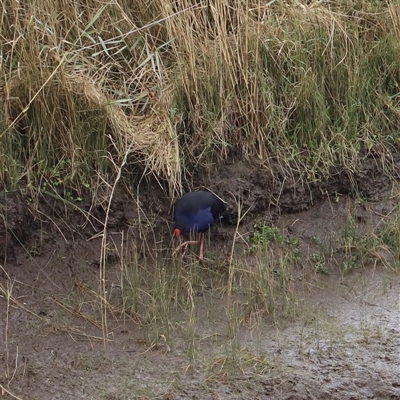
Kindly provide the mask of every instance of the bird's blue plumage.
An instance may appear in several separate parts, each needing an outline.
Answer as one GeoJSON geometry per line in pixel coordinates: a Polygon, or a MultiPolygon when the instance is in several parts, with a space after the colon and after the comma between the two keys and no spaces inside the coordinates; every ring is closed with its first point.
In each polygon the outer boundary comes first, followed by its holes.
{"type": "Polygon", "coordinates": [[[215,222],[214,218],[211,212],[211,207],[204,208],[206,209],[201,209],[194,213],[185,213],[175,212],[175,225],[183,234],[187,234],[191,232],[204,232],[212,226],[215,222]]]}
{"type": "Polygon", "coordinates": [[[206,191],[189,192],[177,200],[174,209],[174,229],[186,234],[193,232],[204,232],[221,219],[229,219],[229,215],[226,211],[224,203],[215,195],[213,193],[206,191]]]}

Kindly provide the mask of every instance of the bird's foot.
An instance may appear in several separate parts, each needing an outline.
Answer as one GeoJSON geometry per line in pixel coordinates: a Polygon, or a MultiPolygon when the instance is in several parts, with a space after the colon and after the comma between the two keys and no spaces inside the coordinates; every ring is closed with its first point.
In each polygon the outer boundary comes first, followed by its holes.
{"type": "Polygon", "coordinates": [[[173,250],[172,256],[174,256],[183,248],[185,248],[186,249],[188,245],[194,244],[198,244],[200,242],[198,241],[186,241],[177,246],[174,251],[173,250]]]}
{"type": "Polygon", "coordinates": [[[215,261],[212,259],[198,256],[198,262],[203,265],[206,265],[215,264],[215,261]]]}

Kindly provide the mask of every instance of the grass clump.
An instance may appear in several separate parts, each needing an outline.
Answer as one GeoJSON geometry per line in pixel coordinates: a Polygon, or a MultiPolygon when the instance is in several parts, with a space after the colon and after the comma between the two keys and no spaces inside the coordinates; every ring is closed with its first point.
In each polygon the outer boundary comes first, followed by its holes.
{"type": "Polygon", "coordinates": [[[367,219],[360,220],[356,208],[360,204],[357,200],[348,214],[342,235],[342,240],[341,255],[344,257],[338,259],[342,272],[346,273],[350,272],[356,268],[361,268],[367,266],[373,266],[382,265],[391,269],[398,270],[399,260],[399,208],[397,202],[397,194],[393,198],[393,207],[391,212],[386,215],[373,218],[371,214],[367,219]]]}
{"type": "Polygon", "coordinates": [[[276,242],[283,243],[284,239],[280,232],[278,227],[273,225],[267,218],[267,220],[263,220],[254,224],[254,230],[251,235],[246,239],[250,245],[250,250],[262,248],[272,242],[276,242]]]}
{"type": "Polygon", "coordinates": [[[179,190],[183,174],[195,168],[209,168],[233,155],[249,159],[256,157],[267,165],[271,154],[289,167],[288,174],[298,171],[305,180],[316,180],[331,173],[332,167],[356,172],[359,159],[372,152],[387,168],[391,168],[390,152],[397,146],[399,129],[398,97],[400,64],[399,57],[398,9],[389,2],[346,1],[333,5],[323,3],[262,3],[250,1],[233,5],[226,0],[195,4],[187,0],[152,2],[118,0],[110,3],[68,3],[63,0],[47,3],[38,0],[22,4],[6,0],[1,7],[3,17],[0,92],[5,106],[0,115],[1,183],[13,186],[25,181],[35,186],[42,175],[48,179],[53,171],[62,176],[64,185],[79,186],[101,176],[107,181],[113,179],[115,168],[128,153],[128,164],[139,165],[138,174],[151,173],[166,180],[171,190],[179,190]]]}
{"type": "Polygon", "coordinates": [[[232,285],[237,293],[241,293],[245,297],[243,314],[269,314],[274,322],[277,315],[288,315],[292,312],[290,299],[292,288],[291,281],[291,269],[301,261],[300,245],[297,239],[288,238],[268,219],[264,219],[257,222],[251,235],[247,238],[248,248],[246,261],[241,259],[235,267],[235,276],[232,281],[232,285]]]}
{"type": "Polygon", "coordinates": [[[300,260],[301,256],[300,252],[299,241],[294,238],[285,237],[281,232],[277,226],[273,225],[271,221],[267,218],[260,221],[254,224],[254,231],[248,236],[247,241],[249,245],[249,251],[254,252],[261,249],[265,249],[268,245],[273,244],[278,244],[284,247],[291,255],[293,260],[300,260]]]}

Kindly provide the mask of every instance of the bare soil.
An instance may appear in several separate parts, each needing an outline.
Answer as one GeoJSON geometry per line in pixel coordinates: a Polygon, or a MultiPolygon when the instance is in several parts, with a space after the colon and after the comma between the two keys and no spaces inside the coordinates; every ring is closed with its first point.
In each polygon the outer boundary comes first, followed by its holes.
{"type": "MultiPolygon", "coordinates": [[[[359,231],[376,224],[394,210],[393,184],[375,162],[369,160],[352,179],[339,172],[330,179],[313,185],[303,185],[296,177],[279,179],[241,162],[220,169],[218,174],[196,179],[225,197],[231,209],[235,210],[239,201],[242,212],[249,211],[240,227],[235,252],[239,260],[246,255],[246,243],[240,238],[250,235],[256,222],[267,217],[272,218],[286,236],[297,241],[302,254],[300,262],[290,272],[293,283],[289,311],[249,318],[231,335],[227,334],[225,285],[227,280],[226,257],[232,246],[234,227],[216,227],[205,256],[215,261],[206,266],[195,263],[195,268],[201,271],[202,283],[196,286],[194,319],[189,319],[186,310],[176,310],[167,329],[155,329],[151,322],[120,312],[118,307],[108,310],[106,339],[99,309],[99,267],[101,238],[96,236],[105,218],[104,205],[78,204],[79,210],[43,193],[36,200],[21,192],[3,192],[0,202],[2,219],[0,233],[1,247],[0,294],[0,394],[5,399],[301,399],[400,399],[400,278],[396,272],[396,259],[391,270],[378,263],[344,273],[340,265],[343,233],[349,215],[354,215],[359,231]],[[329,249],[330,260],[319,274],[312,261],[322,248],[329,249]],[[357,202],[353,193],[362,193],[363,203],[357,202]]],[[[107,286],[110,292],[110,304],[117,304],[124,258],[132,252],[148,272],[167,265],[171,256],[170,203],[157,183],[149,182],[142,185],[139,202],[121,191],[113,199],[108,226],[107,286]],[[154,260],[147,256],[148,252],[155,254],[154,260]]]]}

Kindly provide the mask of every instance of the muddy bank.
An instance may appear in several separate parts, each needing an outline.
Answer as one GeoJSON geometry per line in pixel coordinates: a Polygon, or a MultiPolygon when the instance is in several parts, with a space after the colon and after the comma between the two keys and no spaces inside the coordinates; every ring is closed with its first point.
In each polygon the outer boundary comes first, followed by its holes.
{"type": "MultiPolygon", "coordinates": [[[[17,252],[15,261],[8,262],[1,278],[1,371],[0,384],[20,399],[186,399],[311,399],[397,399],[400,395],[400,355],[399,304],[400,278],[394,271],[381,267],[357,269],[344,276],[336,265],[331,265],[327,274],[319,274],[309,265],[308,256],[318,251],[310,245],[310,237],[322,237],[324,232],[336,237],[338,228],[345,220],[351,199],[343,199],[337,203],[323,202],[307,211],[283,216],[277,221],[282,230],[292,227],[291,235],[301,242],[303,262],[291,274],[297,283],[290,299],[292,312],[273,321],[269,315],[254,316],[242,322],[233,335],[227,335],[226,299],[223,294],[227,284],[227,274],[195,265],[194,270],[200,270],[205,284],[196,283],[194,314],[190,317],[185,309],[174,311],[168,331],[120,313],[116,307],[108,319],[108,336],[105,344],[96,295],[99,275],[98,264],[100,245],[99,238],[88,241],[80,237],[71,243],[45,230],[41,253],[34,256],[25,252],[17,252]],[[6,293],[11,293],[11,300],[7,301],[6,293]]],[[[118,292],[120,263],[115,261],[108,264],[107,278],[110,288],[118,292]]],[[[208,250],[208,255],[217,259],[221,243],[217,239],[208,250]]],[[[161,266],[148,265],[147,273],[161,266]]],[[[13,398],[4,394],[3,399],[13,398]]]]}
{"type": "MultiPolygon", "coordinates": [[[[301,178],[294,169],[289,172],[281,164],[271,161],[269,167],[253,165],[241,161],[219,167],[215,172],[197,174],[189,180],[184,179],[184,190],[188,191],[206,187],[223,197],[231,211],[237,215],[239,206],[241,215],[247,212],[250,217],[270,217],[275,218],[280,215],[304,211],[324,199],[333,199],[340,195],[359,196],[368,201],[375,202],[389,198],[394,185],[400,178],[400,159],[396,152],[388,157],[380,154],[365,156],[359,164],[359,168],[354,172],[332,169],[330,177],[321,179],[310,183],[301,178]]],[[[39,229],[44,224],[48,224],[51,230],[55,226],[71,239],[81,235],[87,238],[93,236],[103,229],[109,197],[106,192],[91,201],[75,201],[69,197],[64,200],[65,193],[61,189],[56,193],[38,192],[33,196],[17,190],[6,192],[2,189],[0,199],[0,207],[2,218],[0,222],[0,237],[7,245],[0,250],[0,257],[13,256],[13,246],[23,244],[32,238],[31,232],[39,229]]],[[[127,193],[125,189],[118,189],[112,200],[107,228],[112,231],[127,229],[136,239],[141,240],[146,236],[151,240],[170,240],[170,229],[173,200],[168,197],[167,186],[162,187],[157,180],[145,180],[131,193],[127,193]],[[154,238],[154,231],[158,231],[158,238],[154,238]]]]}
{"type": "Polygon", "coordinates": [[[211,174],[209,181],[211,188],[223,194],[234,210],[237,200],[241,203],[243,210],[249,210],[255,213],[263,214],[267,213],[275,217],[282,214],[304,211],[321,200],[338,195],[360,196],[369,201],[379,201],[386,198],[392,187],[392,183],[397,181],[400,177],[395,171],[399,171],[400,161],[396,152],[391,159],[392,169],[390,174],[387,168],[383,167],[385,161],[371,155],[363,159],[356,171],[352,172],[332,168],[330,177],[319,179],[313,182],[308,182],[293,170],[289,173],[278,163],[272,163],[271,169],[273,174],[261,166],[251,166],[242,162],[233,163],[211,174]]]}
{"type": "MultiPolygon", "coordinates": [[[[0,279],[1,346],[0,377],[4,398],[39,399],[215,399],[396,399],[400,397],[400,357],[399,302],[400,280],[396,272],[397,265],[386,249],[377,246],[378,253],[357,259],[345,274],[343,264],[348,251],[355,251],[354,246],[344,250],[344,234],[350,220],[356,232],[378,234],[381,222],[392,213],[397,203],[392,193],[394,183],[373,163],[353,180],[340,173],[320,184],[300,185],[287,177],[280,180],[243,163],[236,163],[201,181],[206,186],[225,197],[232,211],[239,201],[244,211],[251,210],[240,226],[234,243],[234,227],[216,228],[207,247],[207,257],[215,261],[210,266],[199,264],[190,256],[178,265],[170,257],[170,201],[158,184],[149,182],[139,189],[139,198],[118,190],[112,202],[107,227],[106,279],[107,291],[107,324],[105,328],[99,304],[99,263],[101,255],[101,237],[95,235],[102,231],[107,202],[70,205],[45,192],[34,200],[19,192],[5,193],[0,201],[3,218],[0,225],[0,236],[4,241],[0,279]],[[278,248],[277,254],[294,249],[285,243],[295,244],[296,261],[287,273],[287,281],[291,288],[284,300],[289,311],[283,312],[280,302],[276,302],[274,314],[262,311],[241,318],[232,335],[232,322],[227,316],[228,270],[226,256],[234,245],[234,259],[239,269],[251,268],[248,244],[242,240],[254,231],[254,222],[271,216],[285,241],[270,244],[278,248]],[[143,292],[156,296],[149,285],[166,276],[165,286],[178,278],[191,284],[173,296],[188,300],[158,316],[135,306],[122,287],[126,282],[128,268],[137,268],[134,278],[143,280],[143,292]],[[355,201],[356,188],[364,201],[355,201]]],[[[238,282],[235,300],[238,304],[246,302],[238,282]]],[[[193,186],[200,188],[200,179],[193,186]]]]}

